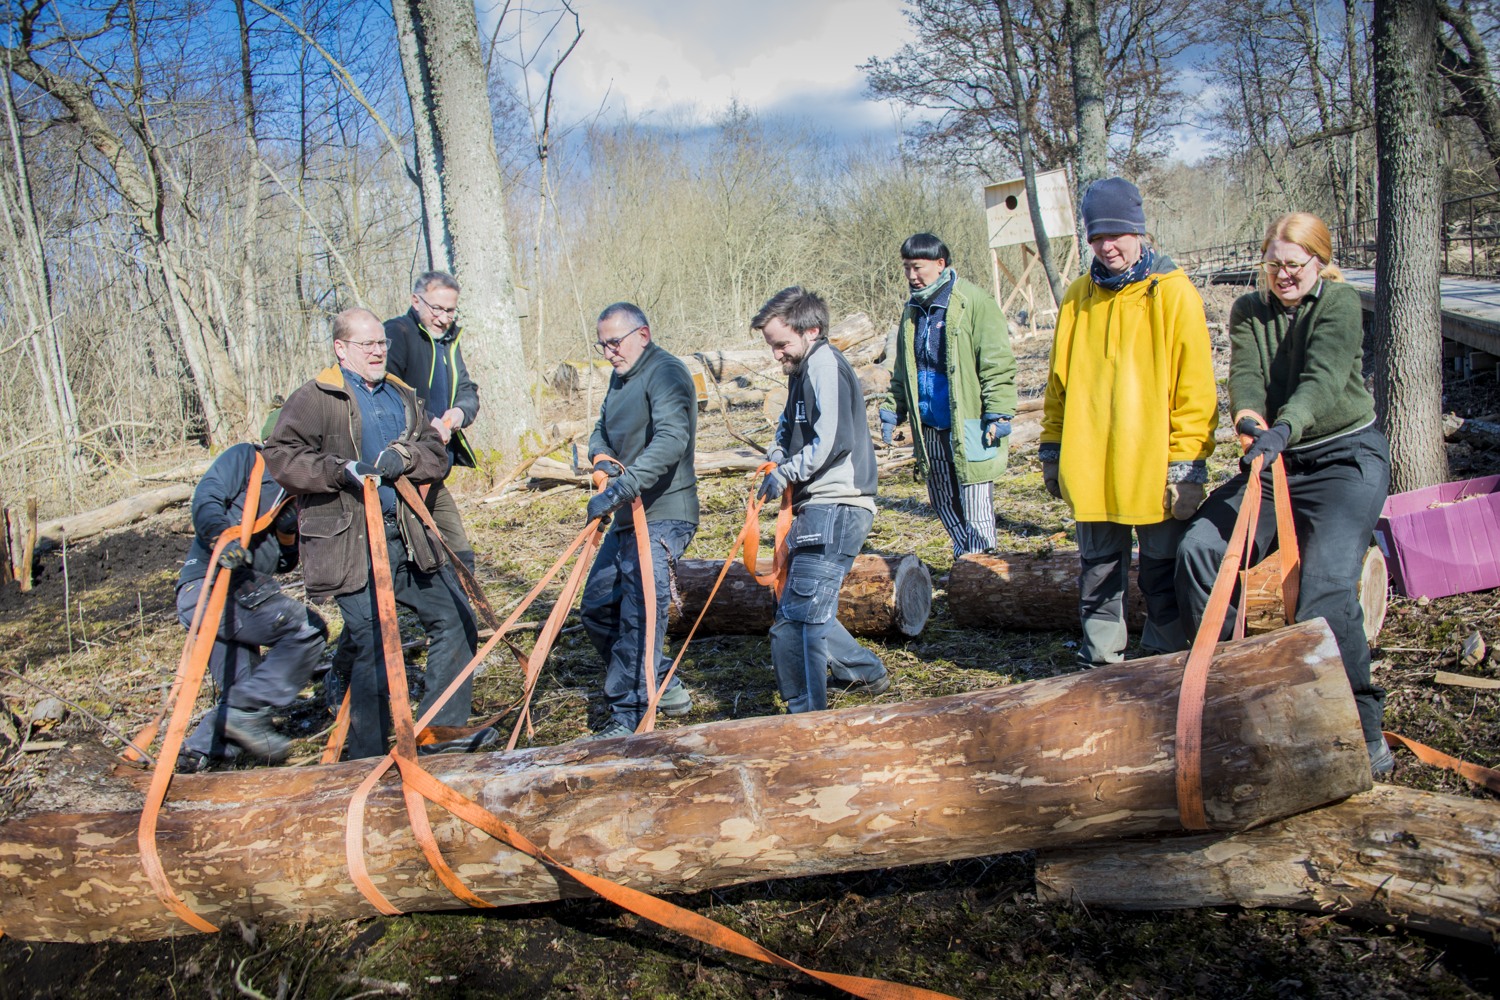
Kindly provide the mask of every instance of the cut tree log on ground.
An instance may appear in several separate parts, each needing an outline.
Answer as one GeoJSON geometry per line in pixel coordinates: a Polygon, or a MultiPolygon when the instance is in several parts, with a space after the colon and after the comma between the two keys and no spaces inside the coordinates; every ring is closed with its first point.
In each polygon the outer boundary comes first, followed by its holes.
{"type": "MultiPolygon", "coordinates": [[[[1177,695],[1184,659],[1179,655],[929,700],[712,723],[602,741],[515,752],[428,758],[429,770],[574,866],[653,893],[686,892],[755,881],[950,860],[1044,847],[1056,849],[1178,830],[1174,754],[1177,695]]],[[[373,909],[348,880],[344,851],[347,800],[371,767],[367,762],[176,776],[160,819],[161,856],[168,878],[190,906],[217,925],[347,919],[371,915],[373,909]]],[[[1321,621],[1222,646],[1210,673],[1203,712],[1203,794],[1209,823],[1218,830],[1241,830],[1333,802],[1370,787],[1369,763],[1334,637],[1321,621]]],[[[82,755],[57,754],[22,811],[0,826],[0,927],[21,940],[94,941],[157,938],[187,930],[156,899],[142,873],[135,839],[144,775],[121,777],[82,755]]],[[[435,834],[451,865],[481,897],[497,904],[520,904],[582,894],[580,888],[437,809],[430,809],[435,834]]],[[[364,841],[371,876],[384,893],[407,912],[455,908],[455,899],[428,869],[409,830],[399,783],[392,774],[371,794],[364,841]]]]}
{"type": "Polygon", "coordinates": [[[1351,916],[1391,924],[1500,946],[1500,803],[1387,785],[1379,785],[1346,801],[1231,836],[1195,836],[1038,855],[1036,881],[1041,898],[1128,910],[1157,910],[1216,906],[1275,907],[1351,916]]]}
{"type": "MultiPolygon", "coordinates": [[[[963,556],[954,563],[947,582],[948,603],[955,622],[971,628],[1018,630],[1075,630],[1079,629],[1078,589],[1079,562],[1077,549],[1057,549],[1039,553],[979,554],[963,556]]],[[[1248,572],[1247,632],[1253,634],[1280,627],[1284,621],[1279,579],[1280,555],[1273,552],[1248,572]]],[[[1358,596],[1364,610],[1366,637],[1372,639],[1379,633],[1388,607],[1386,562],[1378,547],[1370,547],[1364,560],[1358,596]]],[[[1127,596],[1127,623],[1132,630],[1138,630],[1144,622],[1144,603],[1136,583],[1137,562],[1133,559],[1127,596]]]]}
{"type": "MultiPolygon", "coordinates": [[[[915,555],[864,554],[857,557],[840,590],[839,619],[853,636],[918,635],[926,625],[931,609],[932,587],[930,572],[915,555]]],[[[776,613],[773,590],[756,583],[740,562],[734,563],[699,628],[699,634],[766,634],[776,613]]],[[[672,603],[668,630],[676,634],[686,633],[702,610],[706,598],[723,565],[721,560],[685,559],[677,562],[674,577],[681,604],[672,603]]]]}
{"type": "Polygon", "coordinates": [[[36,546],[38,552],[61,546],[65,540],[70,544],[100,534],[105,531],[135,523],[172,506],[188,502],[196,485],[191,483],[177,483],[129,497],[98,509],[67,517],[41,522],[36,546]]]}

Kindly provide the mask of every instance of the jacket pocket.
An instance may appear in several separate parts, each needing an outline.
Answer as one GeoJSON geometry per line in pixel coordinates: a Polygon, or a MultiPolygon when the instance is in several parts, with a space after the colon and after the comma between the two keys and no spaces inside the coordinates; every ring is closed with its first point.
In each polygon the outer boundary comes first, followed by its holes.
{"type": "Polygon", "coordinates": [[[840,587],[845,574],[838,564],[815,558],[804,558],[793,561],[779,608],[781,618],[806,624],[824,624],[833,617],[837,607],[840,587]]]}
{"type": "Polygon", "coordinates": [[[355,541],[347,536],[353,523],[353,513],[341,510],[304,509],[299,518],[299,530],[304,582],[308,591],[312,592],[337,590],[344,585],[348,577],[349,552],[356,545],[355,541]]]}
{"type": "Polygon", "coordinates": [[[963,457],[970,462],[986,461],[996,457],[999,453],[999,445],[986,447],[984,443],[984,423],[982,419],[964,419],[963,424],[963,457]]]}

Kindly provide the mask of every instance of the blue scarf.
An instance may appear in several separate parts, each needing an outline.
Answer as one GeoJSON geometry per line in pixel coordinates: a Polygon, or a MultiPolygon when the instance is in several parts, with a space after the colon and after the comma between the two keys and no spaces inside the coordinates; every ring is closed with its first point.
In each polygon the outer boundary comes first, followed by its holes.
{"type": "Polygon", "coordinates": [[[1099,258],[1095,258],[1091,267],[1090,275],[1095,284],[1106,290],[1117,291],[1130,284],[1143,280],[1150,274],[1156,255],[1153,248],[1144,246],[1140,257],[1134,265],[1126,271],[1119,274],[1112,274],[1099,258]]]}

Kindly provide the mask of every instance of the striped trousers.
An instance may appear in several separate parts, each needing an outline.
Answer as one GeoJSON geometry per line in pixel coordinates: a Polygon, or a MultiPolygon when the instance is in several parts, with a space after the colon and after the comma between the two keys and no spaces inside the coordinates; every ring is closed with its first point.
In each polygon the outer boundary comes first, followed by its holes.
{"type": "Polygon", "coordinates": [[[992,482],[960,484],[954,464],[950,432],[923,426],[922,431],[927,461],[927,486],[929,499],[952,541],[955,556],[995,549],[997,540],[992,488],[992,482]]]}

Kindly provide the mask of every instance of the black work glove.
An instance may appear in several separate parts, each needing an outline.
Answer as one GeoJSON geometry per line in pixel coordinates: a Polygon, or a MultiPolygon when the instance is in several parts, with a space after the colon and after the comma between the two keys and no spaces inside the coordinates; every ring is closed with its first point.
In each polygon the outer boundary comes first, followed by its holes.
{"type": "Polygon", "coordinates": [[[1012,430],[1011,421],[1011,415],[986,413],[982,416],[985,427],[983,443],[986,448],[992,448],[997,446],[1000,440],[1009,436],[1012,430]]]}
{"type": "Polygon", "coordinates": [[[599,519],[602,527],[611,513],[631,501],[639,494],[625,477],[615,477],[603,491],[594,494],[588,501],[586,518],[589,522],[599,519]]]}
{"type": "Polygon", "coordinates": [[[786,488],[787,484],[786,478],[779,468],[768,473],[763,480],[757,493],[757,499],[763,502],[778,500],[786,488]]]}
{"type": "Polygon", "coordinates": [[[387,479],[397,479],[407,471],[407,463],[405,457],[392,448],[386,448],[379,453],[375,460],[374,465],[380,475],[387,479]]]}
{"type": "Polygon", "coordinates": [[[1278,421],[1269,428],[1259,428],[1248,418],[1243,418],[1236,428],[1239,432],[1254,437],[1254,442],[1240,460],[1241,467],[1248,469],[1256,456],[1264,456],[1263,468],[1273,463],[1288,444],[1291,432],[1290,424],[1278,421]]]}
{"type": "Polygon", "coordinates": [[[365,480],[369,478],[380,478],[380,472],[377,467],[368,463],[355,461],[348,461],[344,466],[346,474],[352,483],[358,488],[362,488],[365,480]]]}
{"type": "Polygon", "coordinates": [[[218,560],[219,565],[225,569],[232,571],[249,566],[251,562],[251,555],[238,540],[232,540],[223,549],[218,560]]]}
{"type": "Polygon", "coordinates": [[[596,473],[601,473],[612,479],[621,475],[624,470],[623,466],[617,461],[611,458],[602,458],[595,461],[592,467],[592,471],[596,473]]]}

